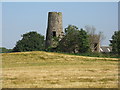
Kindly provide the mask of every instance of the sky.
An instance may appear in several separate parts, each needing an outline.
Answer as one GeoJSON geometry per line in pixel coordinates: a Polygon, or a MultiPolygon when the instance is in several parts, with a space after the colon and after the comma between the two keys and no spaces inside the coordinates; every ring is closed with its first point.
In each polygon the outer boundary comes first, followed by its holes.
{"type": "Polygon", "coordinates": [[[120,30],[120,16],[119,18],[120,14],[120,0],[118,3],[118,30],[120,30]]]}
{"type": "Polygon", "coordinates": [[[0,1],[0,48],[2,45],[2,3],[0,1]]]}
{"type": "Polygon", "coordinates": [[[36,31],[41,34],[45,36],[46,34],[47,25],[48,17],[48,12],[62,12],[63,16],[63,29],[67,27],[69,25],[74,25],[80,28],[84,28],[87,25],[94,26],[96,29],[96,33],[101,32],[99,31],[103,32],[104,36],[106,37],[104,41],[100,44],[103,45],[109,45],[109,41],[114,33],[114,31],[117,31],[118,29],[118,3],[116,2],[3,2],[2,5],[2,47],[11,48],[13,48],[16,44],[16,42],[22,38],[21,35],[28,32],[32,31],[36,31]]]}

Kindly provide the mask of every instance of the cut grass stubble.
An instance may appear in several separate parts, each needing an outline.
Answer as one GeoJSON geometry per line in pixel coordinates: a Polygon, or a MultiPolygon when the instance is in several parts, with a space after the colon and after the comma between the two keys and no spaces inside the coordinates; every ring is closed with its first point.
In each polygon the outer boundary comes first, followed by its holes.
{"type": "Polygon", "coordinates": [[[103,59],[91,58],[82,56],[66,55],[57,53],[39,52],[21,52],[23,53],[18,53],[2,54],[3,58],[3,78],[4,76],[3,84],[3,88],[21,88],[19,87],[26,88],[117,88],[118,86],[117,82],[118,80],[118,69],[117,67],[118,63],[118,59],[103,59]]]}

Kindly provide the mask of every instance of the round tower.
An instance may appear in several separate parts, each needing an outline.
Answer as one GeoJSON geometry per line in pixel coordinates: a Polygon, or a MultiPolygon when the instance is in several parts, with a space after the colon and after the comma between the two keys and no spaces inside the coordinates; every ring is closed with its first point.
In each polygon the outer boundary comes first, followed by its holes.
{"type": "Polygon", "coordinates": [[[56,47],[57,43],[55,40],[59,41],[60,39],[61,37],[62,39],[63,33],[62,20],[62,13],[60,12],[49,12],[48,15],[48,23],[46,35],[46,40],[45,44],[46,48],[51,47],[56,47]]]}

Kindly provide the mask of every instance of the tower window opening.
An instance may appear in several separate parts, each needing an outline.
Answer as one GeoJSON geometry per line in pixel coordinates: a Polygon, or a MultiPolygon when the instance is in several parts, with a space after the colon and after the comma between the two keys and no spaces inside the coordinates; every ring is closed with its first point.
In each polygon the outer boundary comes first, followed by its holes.
{"type": "Polygon", "coordinates": [[[56,37],[56,33],[57,32],[53,31],[53,37],[56,37]]]}

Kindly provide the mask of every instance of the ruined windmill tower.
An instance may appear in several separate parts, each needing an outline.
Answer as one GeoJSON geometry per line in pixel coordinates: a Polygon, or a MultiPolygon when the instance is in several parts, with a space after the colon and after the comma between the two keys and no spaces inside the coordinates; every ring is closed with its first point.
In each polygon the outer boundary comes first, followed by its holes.
{"type": "Polygon", "coordinates": [[[98,35],[92,35],[89,37],[90,41],[89,39],[90,43],[90,47],[92,52],[100,52],[100,36],[98,35]]]}
{"type": "Polygon", "coordinates": [[[62,13],[60,12],[49,12],[48,15],[48,23],[46,35],[46,40],[45,44],[46,48],[52,47],[56,47],[57,46],[57,42],[61,39],[59,38],[63,38],[62,37],[64,33],[63,34],[62,20],[62,13]]]}

